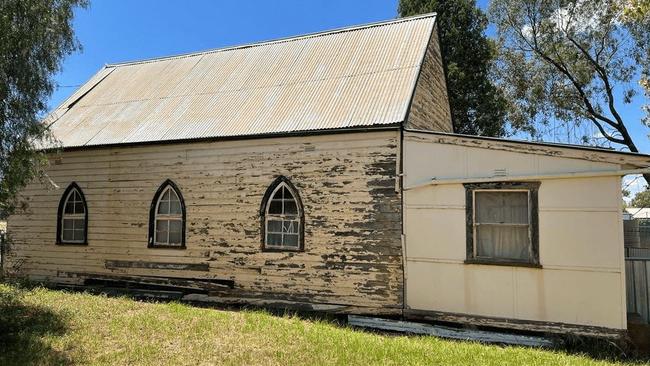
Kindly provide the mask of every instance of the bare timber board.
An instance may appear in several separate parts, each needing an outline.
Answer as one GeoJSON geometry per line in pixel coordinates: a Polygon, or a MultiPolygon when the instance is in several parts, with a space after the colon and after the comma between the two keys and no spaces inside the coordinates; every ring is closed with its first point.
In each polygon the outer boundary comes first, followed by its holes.
{"type": "Polygon", "coordinates": [[[476,330],[462,329],[404,321],[360,316],[354,315],[348,315],[348,324],[357,327],[408,333],[429,335],[443,338],[460,340],[475,341],[486,343],[495,343],[513,345],[520,345],[534,347],[553,347],[554,343],[549,339],[542,337],[476,330]]]}

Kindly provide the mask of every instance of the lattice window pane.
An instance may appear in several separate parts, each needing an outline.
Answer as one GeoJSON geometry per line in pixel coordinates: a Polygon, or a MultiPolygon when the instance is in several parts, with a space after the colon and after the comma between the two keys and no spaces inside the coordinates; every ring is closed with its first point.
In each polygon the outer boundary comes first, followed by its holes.
{"type": "Polygon", "coordinates": [[[169,184],[162,192],[157,203],[155,222],[154,244],[178,246],[183,245],[183,209],[181,200],[179,195],[169,184]]]}
{"type": "Polygon", "coordinates": [[[285,248],[294,249],[298,249],[300,244],[300,227],[301,223],[299,215],[299,207],[290,189],[283,184],[277,187],[267,203],[266,219],[266,237],[265,242],[267,246],[280,249],[285,248]]]}

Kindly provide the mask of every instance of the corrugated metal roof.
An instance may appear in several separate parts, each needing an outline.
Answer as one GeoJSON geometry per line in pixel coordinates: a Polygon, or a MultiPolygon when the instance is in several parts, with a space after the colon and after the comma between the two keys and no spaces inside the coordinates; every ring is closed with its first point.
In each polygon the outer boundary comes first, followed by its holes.
{"type": "Polygon", "coordinates": [[[103,68],[49,116],[52,133],[66,147],[253,135],[377,126],[399,123],[404,120],[426,47],[434,26],[435,15],[420,16],[249,45],[157,59],[110,65],[103,68]]]}

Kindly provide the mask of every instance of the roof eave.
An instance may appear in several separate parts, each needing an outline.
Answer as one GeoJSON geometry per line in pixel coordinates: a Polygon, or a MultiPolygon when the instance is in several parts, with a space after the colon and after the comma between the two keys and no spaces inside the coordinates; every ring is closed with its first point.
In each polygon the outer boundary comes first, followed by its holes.
{"type": "Polygon", "coordinates": [[[492,137],[468,135],[461,134],[410,129],[406,128],[405,132],[417,133],[438,136],[435,142],[450,144],[454,144],[472,147],[483,148],[498,148],[505,150],[517,152],[552,156],[578,159],[591,161],[617,163],[625,167],[640,168],[650,167],[650,155],[639,153],[611,150],[587,146],[542,142],[538,142],[508,139],[492,137]],[[576,152],[572,154],[565,152],[576,152]]]}
{"type": "Polygon", "coordinates": [[[402,122],[370,126],[315,130],[307,130],[283,132],[243,135],[221,136],[169,140],[157,140],[133,142],[72,146],[64,146],[42,149],[42,151],[48,153],[60,151],[73,151],[99,149],[110,148],[148,146],[157,145],[184,144],[227,141],[261,139],[274,138],[297,137],[312,136],[329,135],[351,133],[365,133],[398,130],[402,127],[402,122]]]}

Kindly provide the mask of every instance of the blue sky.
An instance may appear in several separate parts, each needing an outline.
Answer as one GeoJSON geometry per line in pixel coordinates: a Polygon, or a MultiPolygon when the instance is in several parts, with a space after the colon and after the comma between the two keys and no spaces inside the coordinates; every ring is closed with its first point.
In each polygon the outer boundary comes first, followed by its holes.
{"type": "MultiPolygon", "coordinates": [[[[49,103],[51,108],[55,107],[105,64],[204,50],[296,35],[353,25],[390,19],[397,17],[397,0],[258,0],[236,1],[196,0],[93,0],[89,9],[77,11],[74,24],[77,35],[84,48],[83,52],[68,56],[56,80],[60,87],[54,94],[49,103]]],[[[643,152],[650,153],[650,141],[647,128],[637,122],[629,123],[633,137],[643,152]]],[[[621,109],[623,118],[630,121],[639,121],[641,117],[640,106],[641,98],[637,97],[636,102],[621,109]]],[[[478,0],[479,5],[485,9],[488,0],[478,0]]]]}

